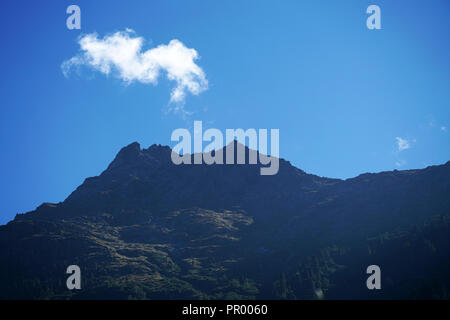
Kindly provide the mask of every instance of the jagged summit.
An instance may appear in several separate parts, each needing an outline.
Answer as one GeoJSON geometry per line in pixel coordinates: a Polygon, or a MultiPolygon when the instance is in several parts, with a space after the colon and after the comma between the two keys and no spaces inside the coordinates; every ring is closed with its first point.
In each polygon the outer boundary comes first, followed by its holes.
{"type": "MultiPolygon", "coordinates": [[[[116,218],[117,223],[133,223],[141,220],[134,215],[127,216],[124,212],[159,212],[194,207],[217,209],[225,209],[241,207],[253,215],[263,217],[270,217],[280,215],[293,215],[325,209],[322,204],[334,205],[333,210],[348,212],[353,204],[365,201],[370,202],[370,208],[376,208],[380,205],[376,201],[399,203],[404,199],[403,193],[405,188],[418,195],[408,205],[437,189],[442,188],[448,191],[450,178],[448,164],[420,170],[408,171],[402,174],[385,172],[377,174],[364,174],[352,179],[343,180],[320,177],[306,173],[282,159],[278,174],[271,176],[260,176],[259,165],[194,165],[176,165],[171,162],[171,147],[154,144],[143,150],[138,142],[134,142],[121,149],[106,170],[96,177],[87,178],[64,202],[54,206],[45,205],[40,207],[29,216],[40,215],[54,218],[81,215],[95,216],[106,212],[116,218]],[[430,187],[422,190],[422,183],[431,183],[430,187]]],[[[250,148],[245,147],[247,160],[250,148]]],[[[233,142],[236,151],[238,144],[237,140],[233,142]]]]}
{"type": "MultiPolygon", "coordinates": [[[[333,179],[322,178],[307,174],[291,165],[288,161],[280,160],[280,172],[273,176],[260,176],[260,164],[243,164],[236,165],[218,164],[194,164],[193,158],[195,155],[191,154],[191,164],[172,164],[170,147],[155,144],[143,150],[138,142],[133,142],[120,150],[106,170],[96,177],[87,178],[67,199],[55,208],[45,206],[36,210],[40,215],[53,217],[77,215],[81,212],[87,215],[98,215],[106,211],[117,217],[125,210],[139,210],[154,211],[179,209],[188,207],[229,208],[237,206],[244,207],[262,216],[278,210],[292,210],[292,200],[297,201],[298,195],[310,190],[316,190],[337,181],[333,179]]],[[[250,149],[240,144],[233,140],[235,154],[239,147],[244,147],[248,163],[250,149]]],[[[305,201],[310,196],[304,196],[301,201],[305,201]]],[[[223,153],[225,158],[227,150],[225,146],[223,153]]],[[[127,221],[127,215],[122,216],[127,221]]]]}
{"type": "MultiPolygon", "coordinates": [[[[326,296],[359,298],[366,297],[370,292],[360,292],[361,266],[380,261],[385,270],[394,270],[405,261],[415,261],[419,267],[426,263],[428,270],[442,270],[445,277],[450,266],[448,259],[450,226],[450,163],[424,169],[361,175],[349,180],[330,179],[308,174],[281,160],[278,175],[261,176],[258,165],[241,165],[173,164],[170,157],[172,151],[168,146],[154,145],[143,149],[136,141],[121,149],[106,170],[96,177],[87,178],[67,199],[57,204],[44,203],[32,212],[17,216],[12,222],[0,227],[0,296],[27,298],[45,297],[110,298],[128,297],[158,299],[185,298],[285,298],[288,291],[295,298],[314,298],[314,288],[321,287],[326,296]],[[85,282],[82,292],[69,292],[56,275],[64,274],[68,263],[82,265],[85,282]],[[392,264],[381,252],[394,247],[392,264]],[[423,231],[406,232],[411,225],[422,226],[429,226],[423,231]],[[280,274],[286,274],[286,286],[280,289],[280,274]],[[381,245],[374,246],[372,239],[381,234],[381,245]],[[390,239],[385,233],[397,231],[390,239]]],[[[408,274],[402,269],[395,276],[391,292],[387,284],[382,290],[395,296],[401,289],[405,292],[423,276],[424,268],[408,268],[408,274]]]]}

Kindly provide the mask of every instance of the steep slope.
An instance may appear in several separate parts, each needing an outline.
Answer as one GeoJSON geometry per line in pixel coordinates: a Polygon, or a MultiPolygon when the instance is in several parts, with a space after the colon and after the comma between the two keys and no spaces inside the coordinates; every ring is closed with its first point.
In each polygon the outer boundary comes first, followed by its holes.
{"type": "MultiPolygon", "coordinates": [[[[389,232],[395,235],[411,228],[428,228],[430,221],[444,221],[434,227],[443,235],[448,227],[447,217],[450,212],[450,163],[421,170],[396,171],[362,175],[348,180],[328,179],[305,173],[281,158],[278,175],[261,177],[258,165],[175,165],[170,161],[171,148],[155,145],[143,150],[137,142],[122,149],[104,172],[96,177],[86,179],[65,201],[57,204],[45,203],[32,212],[16,216],[15,220],[0,228],[0,280],[2,287],[0,298],[302,298],[314,298],[318,287],[331,297],[369,298],[373,296],[358,289],[342,291],[335,287],[351,278],[357,283],[365,283],[364,274],[353,271],[368,260],[365,256],[372,239],[389,232]],[[80,265],[83,276],[83,290],[70,292],[65,286],[65,268],[72,264],[80,265]],[[285,281],[298,281],[296,274],[302,274],[303,285],[288,285],[285,281]],[[341,250],[356,253],[352,256],[343,254],[341,250]]],[[[433,239],[433,246],[441,248],[440,255],[426,256],[430,266],[450,255],[445,242],[450,242],[449,236],[433,239]]],[[[413,279],[402,279],[412,284],[404,291],[387,291],[391,297],[400,298],[415,289],[413,279]]],[[[409,242],[411,236],[404,236],[401,241],[409,242]]],[[[420,262],[425,256],[416,256],[420,262]]]]}

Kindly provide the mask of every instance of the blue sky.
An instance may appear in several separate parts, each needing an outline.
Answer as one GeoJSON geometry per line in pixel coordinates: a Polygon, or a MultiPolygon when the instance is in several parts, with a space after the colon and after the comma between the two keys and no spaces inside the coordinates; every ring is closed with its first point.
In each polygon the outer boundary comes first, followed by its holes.
{"type": "Polygon", "coordinates": [[[280,155],[302,170],[322,176],[349,178],[365,172],[417,168],[444,163],[450,159],[450,41],[449,1],[445,0],[426,1],[330,1],[91,1],[18,1],[3,1],[0,13],[0,29],[2,44],[0,59],[2,74],[0,90],[0,176],[0,223],[7,223],[15,214],[31,210],[43,202],[60,202],[88,177],[100,174],[123,146],[138,140],[143,148],[155,143],[174,146],[169,136],[175,128],[192,128],[193,120],[202,120],[205,128],[280,128],[280,155]],[[187,93],[184,108],[193,114],[186,117],[167,111],[174,82],[161,75],[157,85],[135,82],[127,84],[113,74],[107,76],[88,67],[64,77],[60,64],[80,53],[79,37],[96,32],[99,38],[132,28],[137,36],[145,39],[143,51],[177,39],[198,52],[199,58],[194,62],[204,71],[209,87],[198,95],[187,93]],[[371,4],[380,5],[382,30],[367,30],[365,9],[371,4]],[[72,3],[81,7],[81,30],[68,30],[66,9],[72,3]]]}

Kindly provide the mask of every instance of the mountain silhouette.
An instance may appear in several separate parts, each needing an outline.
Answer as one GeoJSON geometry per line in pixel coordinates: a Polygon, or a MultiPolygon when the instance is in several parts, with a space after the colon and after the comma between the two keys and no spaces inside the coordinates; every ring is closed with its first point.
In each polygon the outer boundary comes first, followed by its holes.
{"type": "MultiPolygon", "coordinates": [[[[327,298],[334,299],[366,299],[447,298],[450,291],[450,278],[447,274],[450,262],[450,163],[423,169],[361,174],[357,177],[345,180],[327,178],[309,174],[280,159],[278,174],[270,176],[260,175],[260,164],[211,165],[203,164],[172,164],[171,150],[168,146],[153,145],[145,149],[135,142],[121,149],[105,171],[98,176],[87,178],[64,202],[43,204],[31,212],[16,215],[15,219],[0,228],[0,299],[130,299],[252,299],[256,298],[301,299],[327,298]],[[366,267],[373,264],[379,265],[383,275],[383,290],[368,290],[366,286],[366,267]],[[70,265],[79,265],[82,276],[82,290],[68,290],[66,286],[66,268],[70,265]]],[[[247,156],[251,151],[245,146],[247,156]]]]}

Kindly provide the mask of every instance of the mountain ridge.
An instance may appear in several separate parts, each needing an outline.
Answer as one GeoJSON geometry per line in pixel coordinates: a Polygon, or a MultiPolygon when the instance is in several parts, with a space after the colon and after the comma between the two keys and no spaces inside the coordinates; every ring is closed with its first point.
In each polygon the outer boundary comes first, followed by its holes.
{"type": "MultiPolygon", "coordinates": [[[[35,210],[22,214],[15,215],[21,217],[42,208],[56,208],[67,203],[72,203],[78,198],[82,197],[87,192],[93,192],[90,188],[97,184],[99,179],[106,178],[108,184],[112,184],[115,179],[127,177],[131,181],[156,178],[151,176],[157,170],[163,170],[192,169],[193,173],[188,177],[194,180],[196,174],[204,174],[196,168],[219,168],[213,174],[223,168],[228,175],[233,169],[242,167],[251,168],[251,174],[247,174],[245,181],[239,181],[240,183],[258,180],[270,183],[277,179],[278,176],[287,174],[303,177],[302,188],[311,188],[311,185],[320,186],[331,188],[331,185],[347,186],[356,183],[363,183],[369,180],[373,182],[373,179],[383,179],[388,180],[404,178],[410,176],[420,175],[426,172],[432,172],[436,170],[450,170],[450,161],[440,165],[429,166],[423,169],[417,169],[384,171],[376,173],[363,173],[355,177],[346,179],[340,179],[324,177],[306,173],[306,172],[291,165],[290,162],[280,158],[280,175],[270,176],[266,177],[258,175],[256,172],[259,165],[216,165],[196,164],[186,165],[182,164],[178,165],[174,165],[170,160],[170,155],[172,151],[170,147],[154,144],[150,146],[146,149],[141,147],[138,142],[132,142],[121,149],[113,160],[108,166],[100,175],[86,178],[84,182],[63,201],[58,203],[44,203],[35,210]]],[[[248,160],[249,147],[245,146],[246,155],[248,160]]],[[[204,191],[203,189],[194,188],[199,192],[204,191]]],[[[190,157],[195,157],[192,153],[190,157]]],[[[237,144],[237,141],[232,142],[237,144]]]]}
{"type": "MultiPolygon", "coordinates": [[[[412,242],[425,253],[411,258],[433,270],[449,265],[448,233],[450,210],[450,163],[425,169],[368,173],[346,180],[327,178],[309,174],[280,158],[278,175],[260,176],[259,165],[244,164],[240,165],[173,164],[170,159],[171,148],[155,144],[144,149],[136,142],[123,147],[101,175],[88,178],[62,202],[55,204],[45,203],[29,213],[16,215],[15,219],[0,229],[0,279],[6,285],[2,297],[43,298],[149,298],[154,299],[169,298],[249,299],[256,298],[314,298],[318,286],[328,298],[390,298],[425,295],[416,277],[432,278],[433,272],[413,268],[405,275],[399,274],[399,267],[394,265],[387,272],[399,278],[386,287],[387,295],[364,291],[365,275],[357,271],[376,256],[386,265],[410,253],[412,242]],[[71,264],[79,264],[85,276],[84,291],[68,291],[64,285],[64,268],[71,264]],[[351,280],[355,285],[343,285],[351,280]]],[[[444,297],[441,289],[433,287],[432,293],[444,297]]]]}
{"type": "MultiPolygon", "coordinates": [[[[141,155],[147,152],[157,152],[152,156],[159,155],[159,156],[163,155],[166,159],[170,159],[171,148],[167,145],[155,144],[150,145],[147,149],[141,147],[140,143],[135,141],[120,149],[116,156],[107,167],[107,168],[98,175],[86,178],[80,186],[91,180],[101,176],[104,172],[119,166],[119,161],[126,161],[127,158],[133,155],[141,155]]],[[[364,177],[372,177],[376,175],[402,174],[415,173],[436,168],[450,167],[450,161],[439,165],[431,165],[424,168],[416,169],[396,170],[398,169],[376,172],[365,172],[353,177],[343,179],[339,178],[334,178],[308,173],[294,166],[288,161],[281,157],[280,160],[286,163],[302,173],[319,178],[329,179],[329,181],[340,182],[344,182],[358,180],[362,179],[364,177]]],[[[37,209],[41,206],[56,206],[62,203],[70,197],[73,192],[64,200],[56,203],[44,202],[35,209],[37,209]]],[[[161,158],[151,157],[155,160],[161,161],[161,158]]],[[[246,152],[248,153],[249,148],[245,145],[246,152]]],[[[27,213],[19,213],[16,215],[22,215],[27,213]]],[[[194,157],[193,153],[190,157],[194,157]]],[[[28,211],[33,212],[34,210],[28,211]]]]}

